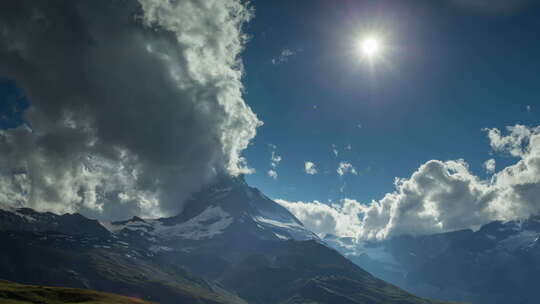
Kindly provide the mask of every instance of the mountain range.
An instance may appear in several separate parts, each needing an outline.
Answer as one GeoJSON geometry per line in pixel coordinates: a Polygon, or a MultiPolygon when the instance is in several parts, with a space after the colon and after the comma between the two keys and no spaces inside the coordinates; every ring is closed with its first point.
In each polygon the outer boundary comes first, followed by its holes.
{"type": "Polygon", "coordinates": [[[537,286],[540,275],[540,216],[533,216],[527,219],[503,222],[494,221],[481,227],[477,231],[463,230],[437,234],[417,236],[404,235],[380,241],[366,241],[356,242],[350,238],[340,238],[329,234],[323,238],[326,243],[342,253],[355,263],[376,276],[415,294],[427,297],[457,301],[463,301],[481,304],[495,304],[512,303],[531,304],[538,303],[537,294],[537,286]]]}
{"type": "Polygon", "coordinates": [[[154,219],[133,218],[114,222],[101,222],[76,214],[59,215],[22,208],[3,207],[0,211],[0,241],[5,249],[0,252],[0,278],[28,284],[75,287],[111,292],[161,303],[246,303],[261,304],[278,303],[289,304],[312,303],[369,304],[373,303],[400,304],[428,304],[441,302],[420,298],[379,279],[352,262],[309,230],[286,209],[267,197],[258,190],[247,185],[242,178],[223,178],[186,201],[183,212],[173,217],[154,219]]]}

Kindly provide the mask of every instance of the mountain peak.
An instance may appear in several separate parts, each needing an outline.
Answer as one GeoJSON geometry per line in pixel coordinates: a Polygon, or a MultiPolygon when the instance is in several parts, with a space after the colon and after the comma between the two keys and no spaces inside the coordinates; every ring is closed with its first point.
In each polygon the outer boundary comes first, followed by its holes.
{"type": "Polygon", "coordinates": [[[243,230],[251,236],[260,239],[319,239],[316,235],[304,228],[303,224],[285,208],[269,198],[256,188],[249,187],[242,176],[234,177],[228,176],[220,179],[195,194],[186,202],[182,213],[176,216],[159,220],[164,226],[185,225],[196,225],[200,228],[211,230],[204,226],[220,227],[226,235],[228,231],[243,230]],[[229,224],[223,228],[225,223],[229,224]]]}
{"type": "Polygon", "coordinates": [[[219,178],[212,184],[204,188],[186,201],[182,212],[176,216],[164,218],[143,220],[135,217],[130,220],[108,223],[104,223],[108,230],[114,233],[119,232],[137,235],[147,234],[150,239],[159,238],[170,240],[176,239],[183,240],[200,240],[225,239],[242,235],[246,238],[252,238],[262,240],[286,240],[290,239],[301,240],[314,239],[318,240],[317,236],[305,228],[301,222],[285,208],[269,198],[255,188],[249,187],[242,176],[235,177],[227,176],[219,178]]]}

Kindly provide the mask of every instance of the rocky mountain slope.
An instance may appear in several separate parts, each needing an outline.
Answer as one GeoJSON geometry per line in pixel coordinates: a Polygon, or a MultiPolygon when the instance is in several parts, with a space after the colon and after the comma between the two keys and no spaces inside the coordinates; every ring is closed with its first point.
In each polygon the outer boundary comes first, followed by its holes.
{"type": "Polygon", "coordinates": [[[37,212],[29,209],[8,209],[0,212],[0,241],[9,249],[0,253],[0,277],[26,283],[89,288],[136,296],[161,303],[251,303],[255,304],[294,303],[386,303],[391,304],[436,303],[412,295],[371,275],[322,242],[317,236],[308,230],[289,211],[266,197],[259,191],[246,185],[242,178],[225,178],[194,196],[186,204],[183,212],[175,217],[156,219],[133,218],[125,221],[101,223],[76,215],[58,215],[37,212]]]}
{"type": "Polygon", "coordinates": [[[513,303],[531,304],[536,303],[537,286],[540,281],[540,216],[534,216],[526,220],[503,222],[496,221],[483,226],[478,231],[466,230],[423,236],[402,236],[387,240],[376,242],[367,241],[356,243],[351,239],[326,236],[324,241],[341,252],[357,264],[379,277],[411,292],[423,296],[449,300],[464,301],[482,304],[513,303]]]}

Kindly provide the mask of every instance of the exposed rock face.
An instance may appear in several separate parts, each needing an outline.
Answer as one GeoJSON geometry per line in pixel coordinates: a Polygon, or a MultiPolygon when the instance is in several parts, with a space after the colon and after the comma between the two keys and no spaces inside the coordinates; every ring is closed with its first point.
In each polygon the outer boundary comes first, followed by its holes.
{"type": "Polygon", "coordinates": [[[409,236],[402,236],[379,242],[363,242],[355,243],[348,239],[341,239],[334,236],[324,237],[325,242],[341,252],[358,265],[375,275],[402,288],[416,294],[427,297],[484,304],[503,303],[536,303],[536,284],[540,279],[540,216],[534,216],[525,220],[504,222],[496,221],[483,226],[478,231],[464,230],[446,233],[413,237],[409,236]]]}
{"type": "Polygon", "coordinates": [[[4,210],[0,215],[0,241],[10,249],[0,252],[0,277],[26,283],[81,287],[139,296],[162,303],[177,303],[181,300],[190,301],[196,299],[203,303],[256,303],[260,304],[289,303],[377,303],[396,304],[435,303],[414,296],[371,275],[325,244],[286,209],[265,196],[259,191],[246,185],[242,178],[227,178],[202,191],[190,200],[181,214],[170,218],[146,219],[135,217],[125,221],[100,223],[75,214],[62,216],[25,209],[4,210]]]}

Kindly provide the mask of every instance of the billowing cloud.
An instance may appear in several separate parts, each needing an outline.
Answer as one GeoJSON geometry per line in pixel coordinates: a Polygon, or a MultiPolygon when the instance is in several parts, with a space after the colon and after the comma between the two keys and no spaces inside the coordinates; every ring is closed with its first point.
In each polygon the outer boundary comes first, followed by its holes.
{"type": "Polygon", "coordinates": [[[487,132],[491,147],[495,151],[508,153],[513,156],[517,157],[521,157],[526,153],[525,149],[528,147],[527,145],[533,133],[538,132],[538,128],[531,129],[525,126],[521,125],[506,127],[510,135],[503,136],[500,130],[495,128],[491,129],[483,129],[487,132]]]}
{"type": "Polygon", "coordinates": [[[305,173],[310,175],[314,175],[318,173],[318,171],[316,167],[316,164],[310,161],[306,161],[304,165],[304,169],[305,173]]]}
{"type": "Polygon", "coordinates": [[[518,125],[507,128],[506,134],[497,129],[486,129],[491,145],[495,152],[506,153],[518,157],[518,161],[494,174],[490,180],[483,180],[471,173],[468,164],[462,160],[447,161],[431,160],[420,166],[409,178],[395,180],[395,191],[385,195],[382,199],[365,204],[350,199],[342,200],[339,204],[325,205],[317,201],[291,203],[280,200],[293,214],[305,221],[307,226],[319,233],[331,233],[363,239],[388,237],[401,234],[422,234],[442,232],[468,228],[475,229],[491,220],[509,220],[523,218],[540,213],[540,127],[531,128],[518,125]],[[344,228],[340,222],[344,222],[351,227],[344,228]]]}
{"type": "Polygon", "coordinates": [[[290,202],[276,198],[276,202],[287,208],[310,230],[320,235],[331,234],[342,236],[357,236],[360,232],[361,221],[358,216],[365,207],[356,201],[348,199],[343,200],[342,204],[331,206],[318,201],[308,202],[290,202]]]}
{"type": "Polygon", "coordinates": [[[26,125],[0,132],[0,202],[59,212],[79,212],[103,218],[117,218],[136,214],[148,216],[176,213],[181,209],[184,198],[219,174],[238,174],[250,171],[241,155],[261,123],[243,100],[241,78],[244,71],[239,57],[246,39],[242,27],[252,14],[240,0],[192,0],[60,1],[21,0],[0,2],[0,74],[16,81],[26,94],[31,105],[24,115],[26,125]]]}
{"type": "Polygon", "coordinates": [[[358,174],[356,170],[352,164],[347,162],[340,162],[336,171],[337,171],[338,175],[342,176],[348,173],[355,175],[357,175],[358,174]]]}
{"type": "Polygon", "coordinates": [[[498,211],[500,217],[504,219],[521,218],[540,213],[540,126],[532,128],[517,125],[508,129],[509,134],[499,139],[503,142],[514,142],[513,144],[500,147],[498,145],[496,151],[515,155],[517,151],[521,151],[518,162],[513,165],[507,167],[496,173],[493,178],[492,186],[498,193],[497,199],[493,203],[493,209],[498,211]],[[514,141],[515,138],[520,138],[524,131],[528,134],[523,140],[514,141]]]}

